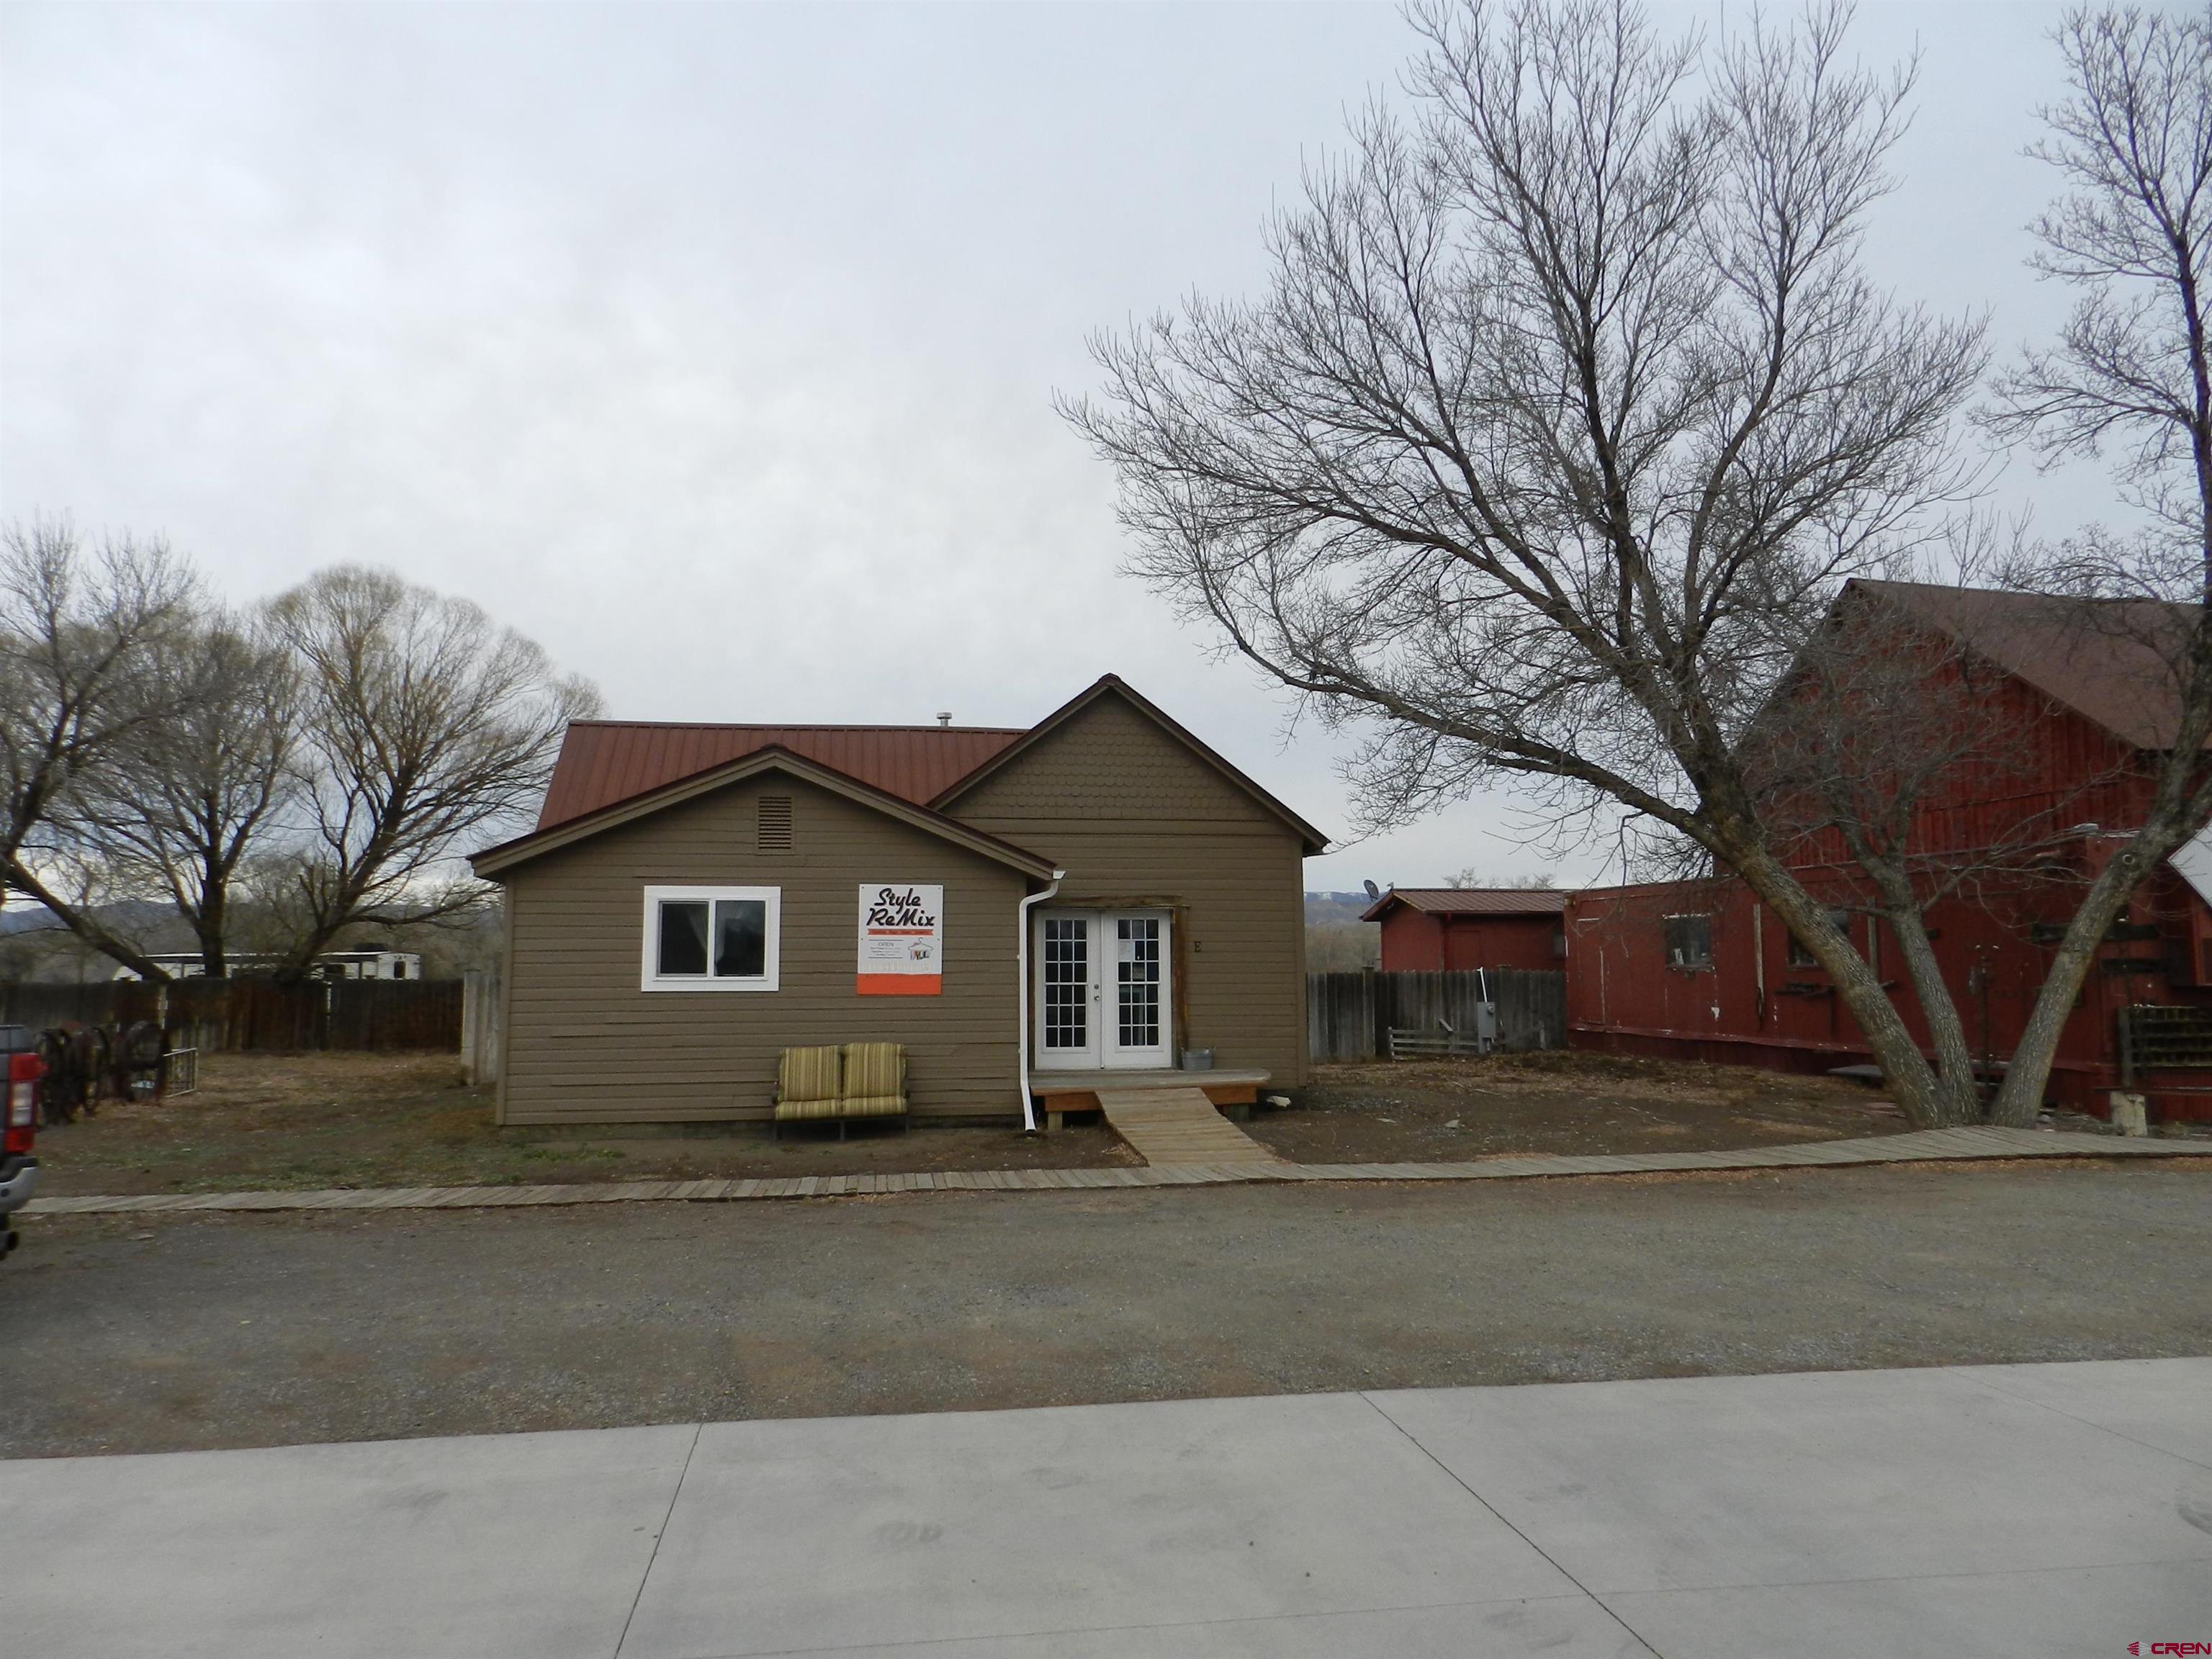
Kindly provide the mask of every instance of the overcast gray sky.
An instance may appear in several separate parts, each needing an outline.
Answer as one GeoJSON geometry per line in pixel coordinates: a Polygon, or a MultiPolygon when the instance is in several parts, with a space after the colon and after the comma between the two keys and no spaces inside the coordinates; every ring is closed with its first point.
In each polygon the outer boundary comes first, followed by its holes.
{"type": "MultiPolygon", "coordinates": [[[[1326,830],[1349,830],[1332,740],[1314,728],[1285,739],[1286,702],[1121,575],[1109,475],[1049,410],[1051,392],[1091,384],[1085,336],[1190,291],[1249,292],[1261,277],[1259,222],[1370,88],[1390,84],[1409,37],[1390,6],[43,6],[0,8],[0,514],[70,511],[82,525],[164,532],[240,600],[272,593],[319,564],[361,559],[477,600],[599,682],[617,716],[699,720],[1030,723],[1108,669],[1124,675],[1326,830]]],[[[1862,11],[1853,40],[1875,62],[1924,51],[1917,118],[1869,247],[1881,279],[1944,310],[1988,307],[2001,343],[2049,331],[2065,304],[2021,265],[2048,176],[2022,155],[2036,104],[2061,90],[2045,6],[1884,4],[1862,11]]],[[[1419,884],[1468,865],[1504,875],[1547,868],[1498,797],[1313,862],[1309,885],[1419,884]]],[[[2099,510],[2094,472],[2043,481],[2014,465],[1996,494],[2057,530],[2099,510]]],[[[1660,7],[1669,24],[1742,25],[1747,6],[1660,7]]]]}

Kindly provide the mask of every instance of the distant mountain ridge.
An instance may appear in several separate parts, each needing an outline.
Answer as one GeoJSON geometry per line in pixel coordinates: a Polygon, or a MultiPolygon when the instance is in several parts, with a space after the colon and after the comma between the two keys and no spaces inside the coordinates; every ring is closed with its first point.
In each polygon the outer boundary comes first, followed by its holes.
{"type": "MultiPolygon", "coordinates": [[[[174,907],[153,900],[125,900],[90,907],[88,914],[112,930],[125,936],[134,936],[148,929],[177,925],[180,921],[174,907]]],[[[0,936],[27,933],[63,930],[65,924],[43,904],[29,903],[0,908],[0,936]]]]}
{"type": "Polygon", "coordinates": [[[1356,921],[1372,902],[1364,892],[1307,891],[1304,895],[1304,915],[1307,925],[1356,921]]]}

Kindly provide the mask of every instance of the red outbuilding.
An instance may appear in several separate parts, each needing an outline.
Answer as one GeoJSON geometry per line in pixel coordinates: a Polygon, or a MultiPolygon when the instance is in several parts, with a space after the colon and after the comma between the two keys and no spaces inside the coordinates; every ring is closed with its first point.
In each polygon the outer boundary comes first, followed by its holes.
{"type": "MultiPolygon", "coordinates": [[[[1886,583],[1852,583],[1838,605],[1881,605],[1948,646],[1942,661],[1974,665],[1951,683],[1972,684],[1975,715],[2002,739],[2005,763],[1959,766],[1924,795],[1910,834],[1930,867],[1966,867],[1984,850],[2010,845],[2033,854],[1927,906],[1931,944],[1976,1056],[1993,1075],[2003,1068],[2082,888],[2143,819],[2153,766],[2172,745],[2178,709],[2166,657],[2154,642],[2194,624],[2194,609],[2130,603],[2125,611],[2029,595],[1886,583]]],[[[1581,890],[1569,897],[1564,917],[1571,1036],[1573,1045],[1812,1071],[1868,1061],[1870,1053],[1826,976],[1739,878],[1581,890]]],[[[2192,841],[2148,880],[2108,937],[2063,1033],[2048,1095],[2059,1104],[2104,1113],[2112,1090],[2142,1091],[2156,1117],[2212,1119],[2212,833],[2192,841]]],[[[1837,842],[1814,836],[1792,866],[1885,981],[1923,1045],[1928,1035],[1892,933],[1837,842]]]]}
{"type": "Polygon", "coordinates": [[[1381,969],[1384,972],[1486,969],[1557,970],[1563,951],[1561,921],[1567,895],[1557,890],[1496,889],[1394,889],[1377,900],[1361,917],[1381,923],[1381,969]]]}

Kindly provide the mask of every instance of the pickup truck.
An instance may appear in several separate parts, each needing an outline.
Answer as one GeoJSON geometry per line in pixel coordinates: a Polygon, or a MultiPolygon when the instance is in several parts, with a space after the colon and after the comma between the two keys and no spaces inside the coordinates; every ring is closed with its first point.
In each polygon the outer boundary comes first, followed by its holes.
{"type": "Polygon", "coordinates": [[[0,1257],[13,1250],[19,1239],[10,1218],[30,1199],[39,1184],[40,1169],[33,1149],[39,1114],[39,1085],[46,1068],[34,1047],[35,1033],[21,1025],[0,1025],[0,1257]]]}

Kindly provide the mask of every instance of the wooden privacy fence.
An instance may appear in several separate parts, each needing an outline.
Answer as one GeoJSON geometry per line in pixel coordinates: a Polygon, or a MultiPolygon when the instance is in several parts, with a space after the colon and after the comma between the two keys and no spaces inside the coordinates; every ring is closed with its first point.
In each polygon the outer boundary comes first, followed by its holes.
{"type": "Polygon", "coordinates": [[[1315,1060],[1371,1059],[1389,1055],[1391,1030],[1441,1034],[1445,1024],[1470,1036],[1479,1028],[1479,1006],[1486,999],[1495,1005],[1497,1047],[1512,1051],[1565,1047],[1565,975],[1556,971],[1494,969],[1423,972],[1346,972],[1307,975],[1309,1054],[1315,1060]]]}
{"type": "MultiPolygon", "coordinates": [[[[164,986],[135,981],[0,985],[0,1022],[39,1029],[72,1021],[100,1025],[159,1018],[177,1047],[210,1051],[333,1049],[418,1049],[463,1054],[479,1083],[497,1077],[502,1046],[498,975],[471,973],[465,983],[453,981],[342,981],[288,985],[264,980],[180,980],[164,986]]],[[[1554,971],[1312,973],[1306,977],[1310,1052],[1316,1060],[1387,1057],[1391,1030],[1440,1034],[1446,1024],[1466,1035],[1476,1032],[1486,987],[1495,1009],[1498,1046],[1510,1050],[1563,1048],[1565,1036],[1565,976],[1554,971]]]]}
{"type": "Polygon", "coordinates": [[[175,1046],[209,1051],[273,1050],[460,1050],[464,986],[453,981],[343,981],[280,983],[271,981],[188,979],[161,983],[116,981],[84,984],[21,984],[0,986],[0,1022],[42,1028],[72,1021],[104,1025],[155,1020],[162,1024],[175,1046]]]}

